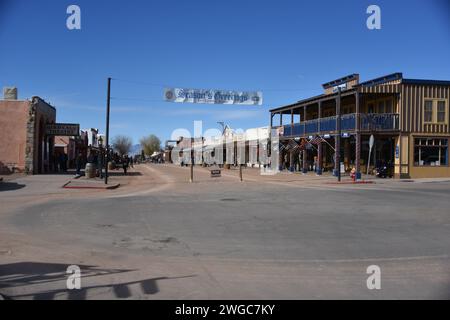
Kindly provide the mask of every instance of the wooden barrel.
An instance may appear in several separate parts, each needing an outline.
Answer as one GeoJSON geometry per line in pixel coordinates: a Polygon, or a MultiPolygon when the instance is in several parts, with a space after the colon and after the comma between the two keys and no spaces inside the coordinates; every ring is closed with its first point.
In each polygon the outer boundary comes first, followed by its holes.
{"type": "Polygon", "coordinates": [[[85,174],[87,178],[95,178],[96,174],[96,168],[95,164],[91,163],[87,163],[86,166],[85,170],[85,174]]]}

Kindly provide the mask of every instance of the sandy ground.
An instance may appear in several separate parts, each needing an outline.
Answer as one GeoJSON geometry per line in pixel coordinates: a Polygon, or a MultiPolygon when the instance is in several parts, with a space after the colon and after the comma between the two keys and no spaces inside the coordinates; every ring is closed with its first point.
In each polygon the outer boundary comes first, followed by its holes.
{"type": "Polygon", "coordinates": [[[194,183],[189,183],[189,169],[170,165],[139,165],[127,177],[116,175],[110,178],[122,186],[115,190],[68,190],[60,188],[69,177],[57,175],[20,177],[8,181],[0,190],[0,294],[12,299],[331,299],[385,299],[450,298],[450,216],[448,212],[449,183],[446,179],[422,180],[411,183],[378,179],[374,185],[331,185],[332,177],[283,173],[275,176],[261,176],[258,169],[244,169],[244,182],[239,181],[238,170],[223,170],[221,178],[211,178],[208,169],[195,167],[194,183]],[[366,267],[375,264],[381,267],[381,290],[368,290],[366,267]],[[70,265],[79,265],[82,274],[80,290],[68,290],[66,269],[70,265]]]}

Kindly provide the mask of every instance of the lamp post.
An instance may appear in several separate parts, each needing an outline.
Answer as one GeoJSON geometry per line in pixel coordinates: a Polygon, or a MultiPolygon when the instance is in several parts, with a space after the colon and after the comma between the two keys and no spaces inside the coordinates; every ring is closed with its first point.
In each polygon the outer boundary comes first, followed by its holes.
{"type": "Polygon", "coordinates": [[[99,169],[100,180],[102,177],[102,170],[103,170],[102,166],[104,162],[103,145],[103,138],[101,135],[98,140],[99,150],[100,154],[99,155],[99,159],[100,159],[97,164],[99,165],[98,171],[99,169]]]}

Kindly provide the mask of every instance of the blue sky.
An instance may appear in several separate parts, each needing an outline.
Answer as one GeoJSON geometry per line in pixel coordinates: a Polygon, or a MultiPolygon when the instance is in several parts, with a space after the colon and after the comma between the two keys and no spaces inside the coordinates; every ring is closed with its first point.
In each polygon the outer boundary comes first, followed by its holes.
{"type": "Polygon", "coordinates": [[[239,0],[215,1],[124,1],[76,0],[68,1],[0,0],[0,86],[17,86],[21,100],[37,94],[57,107],[57,122],[80,123],[82,128],[94,127],[104,131],[106,96],[106,77],[116,78],[112,85],[111,135],[124,134],[131,136],[136,144],[143,135],[153,133],[166,140],[175,128],[184,128],[193,131],[193,120],[203,120],[205,128],[218,128],[217,121],[224,121],[233,128],[247,128],[268,125],[270,108],[293,102],[323,92],[320,84],[352,73],[360,73],[362,81],[393,72],[403,72],[407,78],[450,79],[450,6],[447,0],[372,1],[358,0],[332,1],[239,0]],[[182,87],[239,90],[262,90],[264,97],[264,106],[231,106],[167,103],[162,100],[164,85],[182,87]],[[66,27],[66,9],[71,3],[81,7],[82,30],[69,31],[66,27]],[[371,3],[381,7],[382,30],[369,30],[366,26],[366,9],[371,3]]]}

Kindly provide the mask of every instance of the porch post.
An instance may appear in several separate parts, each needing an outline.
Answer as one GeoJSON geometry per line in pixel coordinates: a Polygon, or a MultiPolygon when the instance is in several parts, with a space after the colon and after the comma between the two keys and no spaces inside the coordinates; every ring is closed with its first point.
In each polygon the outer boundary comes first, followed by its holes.
{"type": "Polygon", "coordinates": [[[279,171],[282,171],[284,166],[284,153],[283,155],[284,151],[285,153],[284,144],[281,143],[281,140],[279,143],[279,171]],[[282,148],[280,147],[283,146],[282,148]]]}
{"type": "Polygon", "coordinates": [[[340,89],[339,87],[339,92],[337,97],[336,100],[336,124],[337,134],[335,137],[335,154],[334,175],[337,176],[339,181],[340,181],[340,149],[341,127],[341,123],[340,110],[341,98],[340,89]]]}
{"type": "Polygon", "coordinates": [[[357,90],[355,94],[356,116],[356,124],[355,128],[356,133],[355,138],[355,164],[356,176],[356,180],[360,180],[361,178],[360,162],[361,154],[361,143],[360,122],[360,100],[359,93],[357,90]]]}
{"type": "Polygon", "coordinates": [[[320,134],[321,130],[321,122],[320,120],[322,116],[322,111],[321,113],[322,105],[322,101],[319,101],[318,104],[318,130],[320,134]]]}
{"type": "Polygon", "coordinates": [[[317,163],[316,174],[318,175],[322,175],[322,163],[323,163],[322,159],[323,149],[323,145],[321,141],[318,145],[318,156],[317,163]]]}
{"type": "Polygon", "coordinates": [[[305,146],[305,149],[302,150],[302,173],[305,174],[307,173],[307,150],[305,146]]]}
{"type": "Polygon", "coordinates": [[[290,149],[292,150],[289,150],[289,157],[290,155],[289,162],[289,170],[290,172],[294,172],[295,171],[294,162],[294,154],[295,150],[294,149],[290,149]]]}

